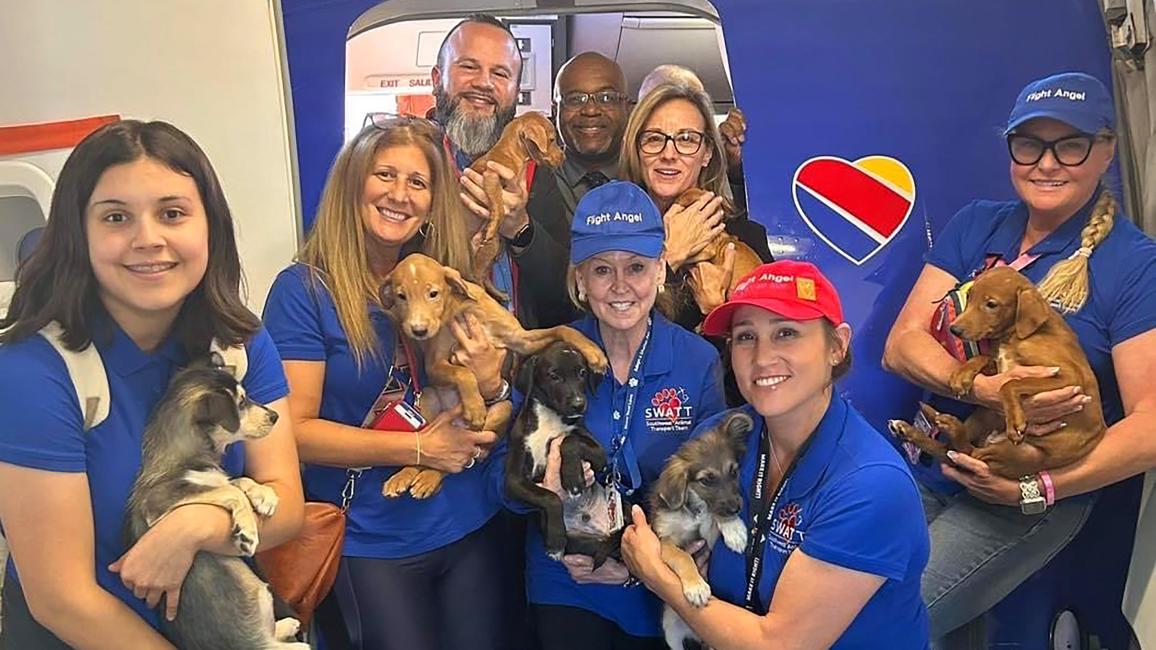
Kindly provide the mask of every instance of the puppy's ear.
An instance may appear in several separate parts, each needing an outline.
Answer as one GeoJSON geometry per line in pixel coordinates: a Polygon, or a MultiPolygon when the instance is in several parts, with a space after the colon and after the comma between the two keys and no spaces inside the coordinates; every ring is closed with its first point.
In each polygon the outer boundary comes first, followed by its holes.
{"type": "Polygon", "coordinates": [[[468,284],[458,271],[450,267],[444,267],[444,277],[447,285],[453,293],[467,300],[473,300],[469,293],[468,284]]]}
{"type": "Polygon", "coordinates": [[[534,378],[538,356],[534,355],[524,360],[514,378],[514,386],[527,400],[533,388],[534,378]]]}
{"type": "Polygon", "coordinates": [[[1024,339],[1032,335],[1046,322],[1050,315],[1051,308],[1034,287],[1023,287],[1018,290],[1015,327],[1016,336],[1020,339],[1024,339]]]}
{"type": "Polygon", "coordinates": [[[226,364],[222,354],[214,349],[209,355],[209,366],[214,369],[225,369],[226,364]]]}
{"type": "Polygon", "coordinates": [[[541,162],[548,147],[548,139],[535,124],[529,124],[519,132],[519,136],[528,155],[536,161],[541,162]]]}
{"type": "Polygon", "coordinates": [[[721,425],[721,429],[725,432],[732,445],[737,449],[745,450],[747,442],[747,434],[753,429],[754,425],[752,419],[747,415],[741,411],[735,410],[728,415],[721,425]]]}
{"type": "Polygon", "coordinates": [[[586,368],[586,386],[588,395],[594,395],[604,377],[602,373],[595,372],[587,363],[586,368]]]}
{"type": "Polygon", "coordinates": [[[678,456],[672,456],[665,465],[659,477],[654,491],[665,507],[671,510],[679,510],[685,505],[688,482],[689,463],[678,456]]]}
{"type": "Polygon", "coordinates": [[[378,290],[378,296],[383,308],[387,312],[391,312],[395,306],[396,302],[396,298],[394,288],[392,281],[392,271],[384,279],[378,290]]]}
{"type": "Polygon", "coordinates": [[[240,427],[239,416],[236,403],[230,394],[220,391],[206,392],[197,403],[194,418],[199,425],[208,427],[219,426],[227,430],[231,433],[235,433],[240,427]]]}

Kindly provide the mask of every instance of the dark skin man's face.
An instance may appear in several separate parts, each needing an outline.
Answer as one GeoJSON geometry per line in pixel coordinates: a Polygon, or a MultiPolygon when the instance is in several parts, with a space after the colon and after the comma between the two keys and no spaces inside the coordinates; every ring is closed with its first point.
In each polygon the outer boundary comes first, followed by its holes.
{"type": "Polygon", "coordinates": [[[558,127],[568,156],[573,156],[579,163],[599,163],[613,161],[618,155],[628,114],[625,98],[625,83],[621,72],[608,60],[590,58],[572,61],[564,70],[558,82],[558,88],[562,99],[557,104],[557,117],[558,127]],[[608,91],[617,94],[622,98],[609,104],[602,104],[591,97],[585,104],[575,107],[567,106],[564,98],[575,93],[586,93],[595,94],[608,91]]]}

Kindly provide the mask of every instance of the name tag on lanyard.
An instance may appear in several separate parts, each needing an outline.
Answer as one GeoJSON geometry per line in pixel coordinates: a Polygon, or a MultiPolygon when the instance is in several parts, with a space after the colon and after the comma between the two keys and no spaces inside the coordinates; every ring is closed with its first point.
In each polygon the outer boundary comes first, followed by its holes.
{"type": "Polygon", "coordinates": [[[627,393],[622,411],[615,409],[612,414],[614,430],[614,437],[609,455],[610,460],[609,487],[610,514],[616,530],[622,527],[624,519],[622,500],[622,495],[630,496],[641,487],[642,478],[637,456],[629,438],[629,431],[634,409],[641,386],[641,374],[652,331],[652,320],[648,320],[647,330],[631,365],[631,371],[626,383],[627,393]],[[623,481],[623,468],[628,473],[630,482],[628,487],[623,481]]]}

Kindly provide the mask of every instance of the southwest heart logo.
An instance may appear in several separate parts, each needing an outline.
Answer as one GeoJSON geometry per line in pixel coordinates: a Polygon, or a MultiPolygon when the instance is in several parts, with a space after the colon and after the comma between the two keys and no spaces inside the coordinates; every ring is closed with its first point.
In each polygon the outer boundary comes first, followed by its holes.
{"type": "Polygon", "coordinates": [[[885,156],[868,156],[852,162],[832,156],[819,156],[806,161],[796,170],[792,184],[794,202],[801,217],[814,232],[837,252],[856,265],[863,264],[890,242],[903,227],[911,213],[915,198],[915,184],[910,170],[899,160],[885,156]]]}

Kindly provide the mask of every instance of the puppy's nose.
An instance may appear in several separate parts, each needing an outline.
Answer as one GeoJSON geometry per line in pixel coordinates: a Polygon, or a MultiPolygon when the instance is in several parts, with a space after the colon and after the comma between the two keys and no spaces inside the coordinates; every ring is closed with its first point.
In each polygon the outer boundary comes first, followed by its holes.
{"type": "Polygon", "coordinates": [[[416,325],[411,327],[412,334],[416,337],[424,337],[428,332],[428,326],[421,325],[421,326],[416,325]]]}
{"type": "Polygon", "coordinates": [[[725,504],[723,508],[723,514],[727,516],[737,516],[741,510],[741,506],[740,502],[736,501],[734,502],[725,504]]]}
{"type": "Polygon", "coordinates": [[[576,396],[570,400],[569,406],[575,411],[583,411],[586,406],[586,400],[584,396],[576,396]]]}
{"type": "Polygon", "coordinates": [[[951,325],[949,328],[950,332],[957,337],[963,337],[963,331],[961,327],[957,325],[951,325]]]}
{"type": "Polygon", "coordinates": [[[270,409],[268,414],[269,414],[270,425],[275,425],[279,418],[279,416],[277,412],[270,409]]]}

